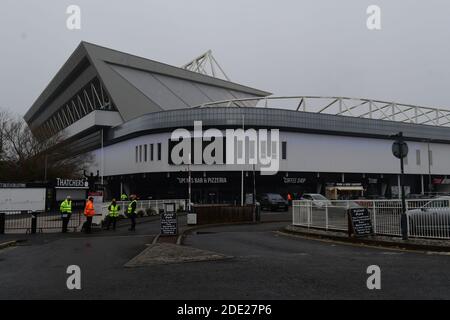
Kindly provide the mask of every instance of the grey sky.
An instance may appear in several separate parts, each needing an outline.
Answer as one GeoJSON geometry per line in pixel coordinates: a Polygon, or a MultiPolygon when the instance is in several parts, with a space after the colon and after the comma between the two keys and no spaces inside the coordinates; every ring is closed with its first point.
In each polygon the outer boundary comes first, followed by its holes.
{"type": "Polygon", "coordinates": [[[133,0],[125,1],[91,0],[27,0],[2,0],[0,4],[0,107],[24,114],[80,42],[84,40],[178,66],[183,64],[208,49],[212,49],[216,58],[233,81],[270,91],[277,95],[323,95],[361,97],[450,108],[450,2],[443,0],[420,1],[416,0],[304,0],[133,0]],[[366,8],[372,4],[380,5],[382,12],[382,31],[369,31],[366,27],[366,8]],[[80,5],[82,12],[82,30],[71,31],[66,28],[66,7],[71,4],[80,5]]]}

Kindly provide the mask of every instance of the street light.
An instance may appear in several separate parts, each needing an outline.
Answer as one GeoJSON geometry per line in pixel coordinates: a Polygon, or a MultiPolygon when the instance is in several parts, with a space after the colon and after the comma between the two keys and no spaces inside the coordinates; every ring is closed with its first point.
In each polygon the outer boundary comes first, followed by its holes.
{"type": "Polygon", "coordinates": [[[432,189],[433,185],[432,186],[431,168],[431,153],[430,144],[432,141],[431,139],[427,139],[426,142],[427,142],[428,160],[428,188],[429,196],[431,196],[432,189]]]}
{"type": "Polygon", "coordinates": [[[188,159],[189,159],[188,166],[188,212],[191,213],[192,211],[191,204],[191,200],[192,196],[191,195],[192,191],[191,180],[191,154],[189,154],[188,159]]]}
{"type": "Polygon", "coordinates": [[[59,152],[52,152],[50,155],[46,149],[44,156],[44,181],[47,181],[48,173],[49,169],[48,167],[48,163],[49,157],[53,157],[54,159],[60,156],[62,157],[65,155],[59,152]]]}

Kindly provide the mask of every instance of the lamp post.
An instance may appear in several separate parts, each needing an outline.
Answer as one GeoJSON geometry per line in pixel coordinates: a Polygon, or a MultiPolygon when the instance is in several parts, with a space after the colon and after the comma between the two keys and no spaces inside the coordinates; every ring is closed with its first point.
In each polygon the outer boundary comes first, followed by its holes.
{"type": "Polygon", "coordinates": [[[44,161],[44,181],[47,181],[47,172],[48,158],[48,154],[46,151],[44,161]]]}
{"type": "MultiPolygon", "coordinates": [[[[246,115],[242,114],[242,123],[243,137],[244,137],[242,145],[242,155],[245,160],[245,121],[245,116],[246,115]]],[[[244,171],[242,168],[241,175],[241,206],[245,205],[244,204],[244,171]]]]}
{"type": "Polygon", "coordinates": [[[192,190],[191,185],[191,166],[190,168],[191,162],[191,155],[189,154],[188,171],[188,212],[191,213],[191,194],[192,190]]]}
{"type": "Polygon", "coordinates": [[[44,156],[44,181],[47,181],[49,173],[49,166],[48,161],[49,163],[49,156],[50,158],[50,163],[51,163],[50,167],[52,167],[52,160],[51,156],[52,157],[54,162],[56,158],[60,156],[64,156],[64,155],[58,152],[54,152],[50,154],[49,154],[48,150],[46,150],[44,156]]]}
{"type": "Polygon", "coordinates": [[[404,183],[404,159],[408,153],[408,145],[404,141],[403,132],[399,132],[398,134],[391,136],[397,139],[392,146],[392,152],[394,156],[400,159],[400,167],[401,171],[400,175],[401,199],[402,206],[401,221],[401,229],[403,241],[408,239],[408,229],[406,211],[406,203],[404,183]]]}
{"type": "Polygon", "coordinates": [[[256,180],[255,164],[253,164],[253,219],[255,223],[257,219],[256,214],[256,180]]]}
{"type": "Polygon", "coordinates": [[[432,191],[432,185],[431,168],[431,154],[430,145],[431,139],[427,140],[428,158],[428,174],[429,178],[428,191],[430,195],[432,191]]]}

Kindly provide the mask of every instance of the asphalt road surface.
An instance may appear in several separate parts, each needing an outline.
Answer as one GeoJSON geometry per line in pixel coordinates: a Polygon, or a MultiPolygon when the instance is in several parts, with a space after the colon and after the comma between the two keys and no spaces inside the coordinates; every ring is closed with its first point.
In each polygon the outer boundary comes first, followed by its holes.
{"type": "Polygon", "coordinates": [[[450,256],[433,254],[405,252],[337,244],[282,235],[276,232],[287,223],[281,222],[202,229],[186,238],[185,245],[233,257],[225,260],[162,265],[137,268],[123,268],[125,264],[144,249],[158,231],[158,222],[140,225],[136,234],[131,234],[125,229],[115,232],[104,232],[88,237],[81,236],[51,237],[39,236],[21,246],[0,250],[0,299],[232,299],[450,299],[450,256]],[[82,290],[68,290],[66,286],[66,268],[70,265],[79,265],[82,271],[82,290]],[[381,290],[368,290],[366,284],[368,276],[366,270],[369,265],[378,265],[381,269],[381,290]]]}

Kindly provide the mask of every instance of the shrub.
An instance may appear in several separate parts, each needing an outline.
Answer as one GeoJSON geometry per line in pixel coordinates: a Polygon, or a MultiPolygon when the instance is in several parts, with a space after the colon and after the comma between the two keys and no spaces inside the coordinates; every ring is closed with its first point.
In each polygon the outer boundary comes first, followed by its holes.
{"type": "Polygon", "coordinates": [[[140,210],[138,211],[137,212],[137,217],[143,217],[145,215],[145,211],[144,210],[140,210]]]}

